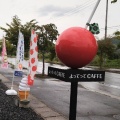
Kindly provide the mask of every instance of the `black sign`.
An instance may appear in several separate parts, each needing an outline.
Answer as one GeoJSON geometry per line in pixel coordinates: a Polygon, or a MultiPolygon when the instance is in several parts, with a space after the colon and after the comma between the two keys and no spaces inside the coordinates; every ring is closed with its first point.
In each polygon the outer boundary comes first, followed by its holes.
{"type": "Polygon", "coordinates": [[[99,82],[104,81],[105,75],[105,71],[90,70],[74,69],[61,69],[50,67],[48,67],[48,76],[59,79],[66,82],[77,82],[75,81],[80,82],[99,82]]]}

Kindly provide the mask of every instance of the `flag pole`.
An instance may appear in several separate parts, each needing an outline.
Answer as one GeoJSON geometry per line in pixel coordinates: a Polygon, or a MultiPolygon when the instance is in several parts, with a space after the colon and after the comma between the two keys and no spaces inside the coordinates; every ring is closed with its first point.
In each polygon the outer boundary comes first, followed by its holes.
{"type": "MultiPolygon", "coordinates": [[[[16,57],[15,58],[15,65],[13,62],[14,66],[13,75],[12,82],[11,89],[13,89],[13,87],[14,83],[13,85],[14,79],[14,75],[17,63],[16,62],[16,57]]],[[[19,32],[18,34],[18,41],[19,39],[19,32]]],[[[16,55],[17,57],[17,49],[16,51],[16,55]]],[[[20,28],[19,31],[20,33],[20,28]]]]}
{"type": "Polygon", "coordinates": [[[13,75],[12,82],[11,89],[8,89],[5,93],[8,95],[17,95],[17,93],[13,88],[14,75],[14,69],[13,71],[13,75]]]}
{"type": "MultiPolygon", "coordinates": [[[[12,82],[11,89],[13,90],[14,83],[13,85],[14,79],[14,74],[16,67],[16,56],[15,59],[15,65],[13,62],[14,67],[13,74],[12,82]]],[[[13,46],[14,46],[14,45],[13,44],[13,46]]]]}
{"type": "MultiPolygon", "coordinates": [[[[18,52],[19,45],[18,47],[17,45],[17,50],[16,55],[15,60],[15,65],[13,62],[14,66],[13,75],[12,82],[11,89],[6,91],[6,94],[9,95],[17,95],[17,93],[13,88],[14,84],[13,84],[15,76],[15,72],[17,72],[15,70],[17,67],[16,68],[17,64],[17,60],[18,58],[16,58],[17,57],[18,57],[18,53],[19,51],[18,52]]],[[[21,42],[20,39],[21,39],[20,36],[20,31],[19,29],[18,40],[18,45],[20,44],[21,45],[19,42],[21,42]]]]}
{"type": "MultiPolygon", "coordinates": [[[[14,75],[16,67],[16,56],[15,59],[15,65],[13,62],[14,67],[13,74],[12,83],[11,87],[12,91],[13,89],[14,83],[13,85],[14,81],[14,77],[16,77],[14,75]]],[[[13,46],[14,46],[14,45],[13,44],[13,46]]]]}
{"type": "Polygon", "coordinates": [[[16,70],[13,70],[13,75],[11,88],[13,91],[13,87],[14,75],[14,71],[16,70]]]}

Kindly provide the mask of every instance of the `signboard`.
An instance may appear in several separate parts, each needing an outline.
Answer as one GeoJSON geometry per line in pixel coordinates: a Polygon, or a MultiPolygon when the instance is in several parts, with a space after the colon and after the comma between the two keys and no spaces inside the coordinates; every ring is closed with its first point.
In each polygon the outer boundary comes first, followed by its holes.
{"type": "Polygon", "coordinates": [[[22,71],[14,71],[14,76],[22,77],[23,73],[22,71]]]}
{"type": "Polygon", "coordinates": [[[99,82],[104,81],[105,75],[105,71],[90,70],[74,69],[61,69],[50,67],[48,67],[48,76],[59,79],[66,82],[99,82]]]}

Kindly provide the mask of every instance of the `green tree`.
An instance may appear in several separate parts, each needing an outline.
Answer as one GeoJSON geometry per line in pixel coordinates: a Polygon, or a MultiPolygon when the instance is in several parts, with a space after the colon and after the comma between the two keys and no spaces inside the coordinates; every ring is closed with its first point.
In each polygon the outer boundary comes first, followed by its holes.
{"type": "Polygon", "coordinates": [[[11,24],[6,23],[6,25],[9,27],[7,28],[0,27],[0,29],[2,29],[6,34],[5,39],[9,41],[11,44],[16,45],[17,45],[18,38],[18,34],[19,28],[21,25],[21,20],[16,16],[14,16],[12,20],[11,24]]]}
{"type": "Polygon", "coordinates": [[[25,23],[24,25],[21,25],[20,31],[22,32],[24,36],[24,40],[25,52],[25,56],[28,57],[29,57],[29,52],[28,52],[30,48],[30,43],[31,33],[31,29],[35,28],[33,29],[36,30],[37,30],[38,25],[37,24],[38,22],[34,19],[30,21],[25,23]]]}
{"type": "Polygon", "coordinates": [[[55,52],[55,46],[54,41],[58,40],[57,39],[58,34],[59,36],[57,29],[57,28],[54,24],[50,23],[51,24],[41,25],[43,26],[38,26],[37,30],[38,29],[39,30],[38,34],[39,44],[39,49],[42,53],[43,61],[43,66],[42,75],[44,75],[44,54],[49,52],[50,54],[50,59],[53,60],[56,55],[55,52]]]}
{"type": "Polygon", "coordinates": [[[119,41],[116,45],[116,51],[114,53],[114,60],[115,58],[118,59],[120,58],[120,30],[119,32],[118,30],[114,32],[113,35],[112,39],[114,40],[118,40],[119,41]]]}
{"type": "Polygon", "coordinates": [[[49,23],[51,24],[41,25],[43,26],[38,26],[37,29],[39,32],[37,32],[39,41],[42,39],[43,39],[43,44],[41,41],[40,43],[42,44],[39,44],[40,50],[43,51],[50,52],[49,49],[49,48],[52,49],[50,48],[51,44],[49,43],[54,43],[56,41],[59,34],[56,26],[54,25],[56,24],[49,23]]]}
{"type": "MultiPolygon", "coordinates": [[[[38,46],[40,51],[41,51],[43,58],[43,76],[44,74],[44,54],[46,53],[50,53],[50,59],[53,60],[56,54],[55,53],[55,46],[54,41],[58,40],[57,39],[58,34],[59,36],[57,29],[57,27],[53,24],[52,23],[40,26],[36,24],[39,23],[34,19],[28,22],[27,22],[23,25],[21,24],[21,20],[17,17],[19,16],[14,16],[11,23],[9,24],[7,23],[8,28],[6,28],[0,27],[0,29],[1,29],[6,33],[6,37],[5,35],[6,40],[8,40],[10,44],[13,44],[13,46],[17,46],[18,40],[18,36],[19,30],[23,33],[24,37],[25,51],[25,56],[28,57],[29,53],[30,41],[31,33],[31,29],[35,29],[33,30],[38,31],[40,32],[37,32],[38,36],[38,46]]],[[[16,51],[16,50],[17,49],[13,50],[16,51]]]]}
{"type": "Polygon", "coordinates": [[[112,0],[111,3],[113,3],[117,2],[117,0],[112,0]]]}
{"type": "Polygon", "coordinates": [[[115,46],[114,46],[109,38],[105,39],[107,40],[99,40],[98,43],[98,51],[97,55],[99,56],[99,64],[101,69],[103,65],[103,64],[108,56],[108,58],[111,57],[114,52],[115,48],[115,46]]]}
{"type": "Polygon", "coordinates": [[[0,54],[2,51],[2,39],[0,39],[0,54]]]}
{"type": "Polygon", "coordinates": [[[16,56],[16,49],[15,51],[16,47],[16,46],[12,44],[7,40],[6,41],[6,45],[7,55],[10,56],[16,56]]]}
{"type": "MultiPolygon", "coordinates": [[[[15,15],[13,18],[11,23],[10,24],[6,23],[6,24],[8,28],[6,28],[0,27],[0,29],[2,29],[6,34],[5,39],[9,41],[10,44],[13,44],[13,46],[17,46],[18,40],[19,29],[23,34],[24,36],[25,52],[25,56],[28,57],[29,46],[30,42],[31,30],[32,28],[36,29],[37,27],[36,23],[37,25],[37,23],[35,19],[31,20],[32,21],[27,22],[23,25],[22,26],[21,21],[18,17],[18,16],[15,15]]],[[[14,48],[14,51],[16,51],[16,48],[14,48]]]]}
{"type": "Polygon", "coordinates": [[[113,38],[115,39],[119,39],[120,41],[120,30],[119,32],[118,30],[113,33],[113,38]]]}

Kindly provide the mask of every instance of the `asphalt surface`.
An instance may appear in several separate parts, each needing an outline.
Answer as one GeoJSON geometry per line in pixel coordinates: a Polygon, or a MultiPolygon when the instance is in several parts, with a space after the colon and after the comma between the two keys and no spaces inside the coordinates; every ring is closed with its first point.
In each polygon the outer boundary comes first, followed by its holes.
{"type": "MultiPolygon", "coordinates": [[[[118,96],[107,94],[107,93],[102,91],[98,91],[87,89],[83,86],[79,85],[78,90],[77,109],[77,120],[120,120],[120,97],[118,96]]],[[[70,83],[68,83],[52,78],[35,78],[35,80],[34,84],[31,88],[31,94],[44,103],[52,109],[59,113],[63,115],[68,119],[69,113],[70,94],[70,83]]],[[[5,71],[1,70],[0,69],[0,74],[4,75],[6,77],[10,80],[9,84],[11,83],[13,71],[10,69],[5,71]]],[[[18,86],[21,79],[21,78],[15,77],[14,84],[18,86]]],[[[50,119],[53,120],[55,119],[50,119]]],[[[61,118],[60,120],[62,120],[61,118]]]]}
{"type": "MultiPolygon", "coordinates": [[[[29,107],[33,109],[31,110],[35,110],[33,111],[36,112],[42,119],[47,120],[66,120],[66,118],[61,114],[57,112],[55,111],[57,110],[52,109],[48,106],[42,101],[39,99],[37,99],[37,96],[33,96],[32,92],[31,91],[29,96],[28,97],[28,101],[29,99],[30,103],[28,108],[29,110],[29,107]]],[[[9,89],[10,89],[12,85],[13,75],[13,69],[10,68],[10,67],[7,69],[0,69],[0,79],[1,79],[3,84],[5,84],[8,88],[9,89]]],[[[18,87],[19,84],[21,79],[23,78],[21,77],[14,77],[13,85],[13,89],[17,91],[15,92],[17,92],[19,88],[18,87]]],[[[15,101],[14,99],[14,103],[15,105],[15,101]]],[[[26,73],[26,71],[23,72],[26,73]]],[[[2,120],[1,118],[0,120],[2,120]]],[[[8,118],[7,120],[9,120],[8,118]]],[[[33,118],[32,120],[34,120],[33,118]]]]}
{"type": "Polygon", "coordinates": [[[44,120],[39,116],[37,116],[39,115],[35,113],[31,108],[27,108],[26,110],[26,108],[18,107],[16,106],[14,101],[16,101],[14,100],[18,98],[15,96],[9,96],[5,94],[5,92],[8,88],[1,82],[0,83],[0,120],[44,120]]]}

